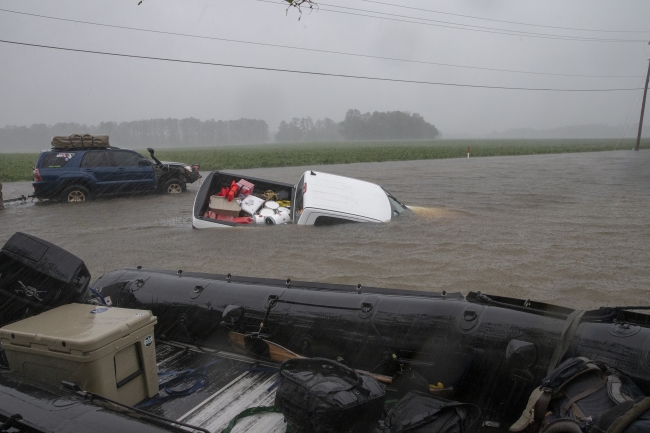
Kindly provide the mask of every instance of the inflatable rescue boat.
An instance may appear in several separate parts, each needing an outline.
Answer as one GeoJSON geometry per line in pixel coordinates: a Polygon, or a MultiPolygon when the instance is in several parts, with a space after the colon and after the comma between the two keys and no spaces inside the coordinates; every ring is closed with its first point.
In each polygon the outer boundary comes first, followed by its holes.
{"type": "MultiPolygon", "coordinates": [[[[474,292],[468,295],[327,284],[178,271],[127,268],[105,273],[89,288],[90,274],[81,260],[50,243],[18,232],[6,243],[0,254],[0,335],[6,368],[0,371],[0,422],[26,428],[17,431],[83,431],[91,426],[98,431],[152,431],[221,431],[246,408],[272,406],[277,365],[291,357],[327,358],[379,378],[391,378],[405,369],[427,379],[432,393],[446,399],[471,404],[480,409],[480,417],[469,431],[506,432],[525,410],[530,395],[553,369],[569,358],[582,357],[601,362],[630,378],[645,395],[650,395],[650,316],[638,312],[643,306],[606,307],[588,311],[474,292]],[[91,334],[107,340],[105,350],[111,360],[108,368],[110,391],[90,392],[67,377],[65,363],[88,356],[93,352],[80,346],[91,334]],[[160,391],[148,382],[157,362],[160,391]],[[187,379],[183,384],[164,385],[166,375],[187,379]],[[123,403],[138,389],[143,389],[138,402],[123,403]],[[71,325],[52,326],[55,310],[63,322],[71,325]],[[58,361],[33,361],[48,354],[58,361]],[[77,320],[84,332],[72,326],[77,320]],[[139,349],[124,353],[130,345],[139,349]]],[[[280,432],[286,428],[280,413],[246,419],[238,431],[280,432]]],[[[84,382],[90,389],[98,379],[91,374],[84,382]]],[[[387,395],[394,391],[387,380],[387,395]]]]}

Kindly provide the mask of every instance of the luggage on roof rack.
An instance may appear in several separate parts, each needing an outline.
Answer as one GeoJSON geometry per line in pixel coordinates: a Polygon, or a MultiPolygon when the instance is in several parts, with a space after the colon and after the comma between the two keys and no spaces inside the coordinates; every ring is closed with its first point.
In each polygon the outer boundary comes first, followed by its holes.
{"type": "Polygon", "coordinates": [[[84,148],[104,148],[109,147],[109,137],[106,135],[101,135],[93,136],[89,134],[74,134],[69,136],[56,136],[52,138],[52,148],[57,149],[84,148]]]}

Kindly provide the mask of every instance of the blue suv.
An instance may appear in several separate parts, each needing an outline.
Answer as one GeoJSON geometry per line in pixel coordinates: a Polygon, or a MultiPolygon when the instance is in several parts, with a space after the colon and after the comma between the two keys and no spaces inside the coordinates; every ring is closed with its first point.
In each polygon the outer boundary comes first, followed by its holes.
{"type": "Polygon", "coordinates": [[[39,199],[50,199],[66,201],[72,203],[84,202],[97,195],[131,194],[149,192],[156,192],[173,194],[186,191],[186,184],[194,182],[200,178],[198,165],[189,166],[185,164],[159,161],[154,155],[153,149],[148,149],[153,161],[131,150],[109,147],[95,149],[79,148],[54,149],[41,152],[34,169],[34,196],[39,199]]]}

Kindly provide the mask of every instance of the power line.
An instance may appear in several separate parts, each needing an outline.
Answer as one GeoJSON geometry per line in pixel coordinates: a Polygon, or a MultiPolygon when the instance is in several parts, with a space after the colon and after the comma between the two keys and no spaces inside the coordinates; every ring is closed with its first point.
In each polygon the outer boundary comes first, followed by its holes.
{"type": "Polygon", "coordinates": [[[366,2],[401,8],[428,12],[440,14],[487,21],[488,21],[519,25],[566,30],[611,33],[650,33],[650,30],[615,30],[591,29],[568,27],[554,26],[519,22],[494,19],[452,13],[413,7],[371,0],[361,0],[366,2]]]}
{"type": "MultiPolygon", "coordinates": [[[[462,24],[400,15],[334,5],[319,4],[321,5],[361,12],[377,14],[386,16],[367,15],[355,12],[348,12],[326,9],[319,7],[319,11],[331,12],[335,13],[381,19],[399,22],[446,28],[476,32],[543,39],[564,40],[570,41],[593,42],[616,43],[629,43],[648,42],[644,39],[608,39],[558,35],[510,30],[462,24]],[[398,17],[396,18],[386,18],[388,17],[398,17]]],[[[255,1],[285,6],[287,5],[269,0],[257,0],[255,1]]]]}
{"type": "Polygon", "coordinates": [[[251,66],[208,62],[135,55],[60,47],[4,40],[0,40],[1,43],[65,51],[129,58],[163,61],[178,63],[226,67],[242,69],[257,70],[321,76],[391,82],[458,87],[509,90],[538,91],[565,92],[607,92],[624,91],[643,90],[640,88],[618,88],[596,89],[568,89],[546,88],[535,88],[479,85],[455,83],[434,82],[365,76],[296,70],[251,66]]]}
{"type": "Polygon", "coordinates": [[[641,76],[631,75],[599,75],[577,74],[554,73],[493,68],[425,61],[378,56],[356,53],[291,46],[258,42],[232,39],[174,32],[131,27],[56,17],[11,10],[4,9],[0,8],[0,12],[4,12],[46,19],[89,25],[135,31],[167,35],[210,40],[235,43],[264,46],[277,48],[290,49],[340,55],[393,61],[441,66],[480,70],[537,75],[594,78],[636,78],[641,76]]]}

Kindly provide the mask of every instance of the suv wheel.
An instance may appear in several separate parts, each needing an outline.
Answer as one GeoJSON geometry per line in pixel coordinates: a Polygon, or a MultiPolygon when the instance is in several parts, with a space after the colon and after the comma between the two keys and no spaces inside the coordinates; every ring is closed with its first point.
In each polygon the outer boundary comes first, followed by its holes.
{"type": "Polygon", "coordinates": [[[90,194],[87,188],[79,185],[72,185],[64,190],[62,194],[61,193],[61,198],[69,203],[81,203],[90,200],[90,194]]]}
{"type": "Polygon", "coordinates": [[[178,179],[174,178],[168,180],[164,182],[161,188],[161,192],[164,194],[179,194],[186,190],[186,186],[184,182],[178,179]]]}

